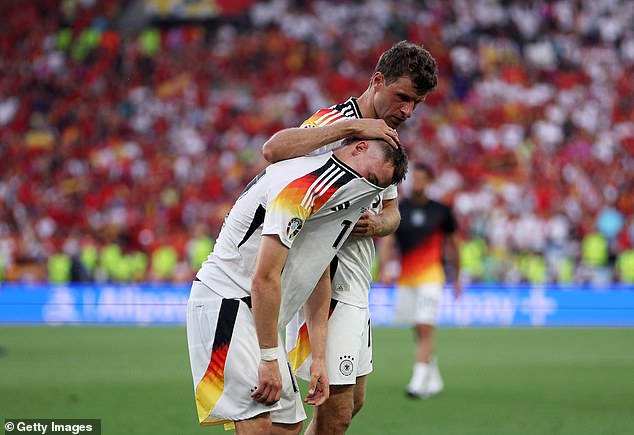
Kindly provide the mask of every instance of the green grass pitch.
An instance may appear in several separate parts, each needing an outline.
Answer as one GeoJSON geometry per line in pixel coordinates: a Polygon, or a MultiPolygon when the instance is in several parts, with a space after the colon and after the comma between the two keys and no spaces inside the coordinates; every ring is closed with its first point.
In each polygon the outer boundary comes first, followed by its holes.
{"type": "MultiPolygon", "coordinates": [[[[374,333],[374,373],[369,376],[366,406],[353,422],[348,434],[369,435],[375,434],[546,435],[634,434],[634,329],[488,329],[440,329],[438,333],[439,362],[445,379],[445,392],[432,399],[420,402],[406,398],[402,391],[409,379],[413,346],[411,331],[401,328],[375,328],[374,333]]],[[[225,433],[221,427],[199,427],[196,422],[184,327],[22,327],[2,326],[0,330],[0,418],[101,418],[103,434],[168,434],[225,433]]]]}

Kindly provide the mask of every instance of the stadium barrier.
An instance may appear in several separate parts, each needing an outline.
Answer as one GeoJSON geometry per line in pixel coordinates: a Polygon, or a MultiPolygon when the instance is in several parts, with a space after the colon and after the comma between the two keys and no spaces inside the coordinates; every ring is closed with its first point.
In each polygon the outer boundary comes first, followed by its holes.
{"type": "MultiPolygon", "coordinates": [[[[470,285],[459,299],[454,299],[450,288],[446,288],[439,316],[439,325],[452,327],[484,326],[488,327],[595,326],[634,326],[634,285],[612,285],[599,288],[587,286],[548,286],[506,285],[470,285]]],[[[185,323],[186,304],[190,287],[186,284],[74,284],[66,285],[2,283],[0,287],[0,324],[95,325],[181,325],[185,323]]],[[[395,326],[394,307],[397,293],[392,286],[375,285],[369,295],[373,326],[395,326]]]]}

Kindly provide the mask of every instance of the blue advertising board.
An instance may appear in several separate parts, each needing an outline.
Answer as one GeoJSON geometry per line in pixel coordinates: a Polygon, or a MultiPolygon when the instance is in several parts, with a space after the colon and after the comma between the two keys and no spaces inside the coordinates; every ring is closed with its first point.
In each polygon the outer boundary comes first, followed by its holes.
{"type": "MultiPolygon", "coordinates": [[[[587,286],[540,286],[518,285],[474,285],[465,289],[464,293],[456,300],[451,288],[445,288],[439,312],[438,325],[443,326],[634,326],[634,286],[591,287],[587,286]]],[[[394,288],[375,286],[370,294],[373,325],[390,325],[395,323],[394,310],[397,294],[394,288]]]]}
{"type": "MultiPolygon", "coordinates": [[[[455,299],[450,288],[445,289],[439,315],[439,326],[537,326],[634,326],[634,285],[605,287],[573,286],[473,285],[466,288],[460,299],[455,299]]],[[[65,285],[0,283],[0,325],[15,324],[59,324],[184,325],[189,284],[81,284],[65,285]]],[[[370,294],[370,304],[373,326],[395,326],[394,305],[398,294],[392,286],[375,285],[370,294]]]]}

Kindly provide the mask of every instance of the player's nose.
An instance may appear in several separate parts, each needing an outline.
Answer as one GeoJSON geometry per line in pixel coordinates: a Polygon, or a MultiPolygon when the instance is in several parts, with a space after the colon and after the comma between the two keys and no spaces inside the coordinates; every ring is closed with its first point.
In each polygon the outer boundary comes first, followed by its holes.
{"type": "Polygon", "coordinates": [[[406,118],[410,118],[412,116],[414,109],[414,102],[406,102],[408,103],[404,103],[401,109],[401,111],[406,118]]]}

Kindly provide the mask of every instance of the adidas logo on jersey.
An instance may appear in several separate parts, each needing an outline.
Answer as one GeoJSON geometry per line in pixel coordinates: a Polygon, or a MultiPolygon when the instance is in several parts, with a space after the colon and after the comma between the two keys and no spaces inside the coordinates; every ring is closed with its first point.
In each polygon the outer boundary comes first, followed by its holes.
{"type": "Polygon", "coordinates": [[[349,201],[345,201],[344,203],[336,205],[336,206],[331,208],[332,211],[335,212],[350,208],[350,203],[349,201]]]}
{"type": "Polygon", "coordinates": [[[347,291],[349,290],[349,286],[347,284],[337,283],[334,288],[333,290],[339,292],[347,291]]]}

